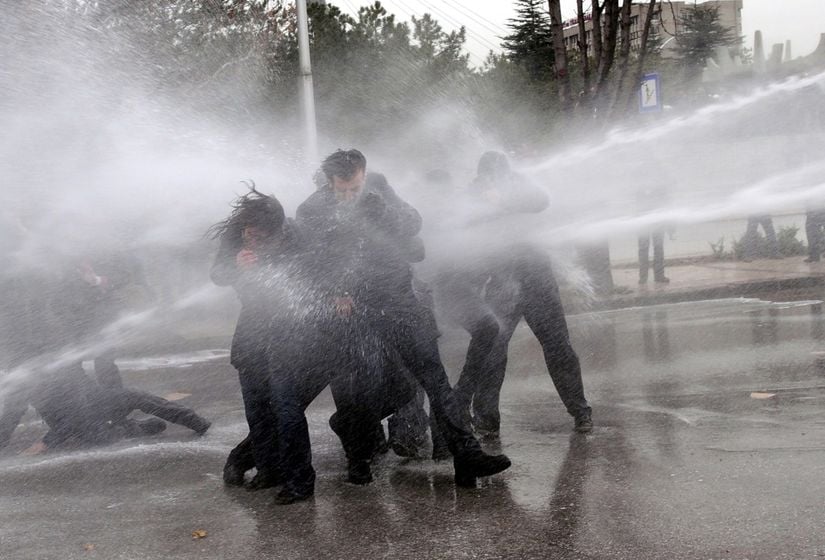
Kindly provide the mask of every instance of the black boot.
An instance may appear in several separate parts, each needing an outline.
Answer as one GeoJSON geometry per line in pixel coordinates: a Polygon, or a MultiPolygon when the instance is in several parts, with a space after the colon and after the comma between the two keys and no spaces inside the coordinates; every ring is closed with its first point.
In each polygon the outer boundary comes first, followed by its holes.
{"type": "Polygon", "coordinates": [[[243,486],[245,472],[237,466],[233,464],[228,463],[224,466],[223,473],[223,480],[226,485],[231,486],[243,486]]]}
{"type": "Polygon", "coordinates": [[[348,463],[348,482],[359,485],[366,485],[373,481],[373,478],[371,473],[370,462],[365,460],[350,460],[348,463]]]}
{"type": "Polygon", "coordinates": [[[454,457],[455,482],[457,486],[473,488],[476,486],[476,479],[480,477],[484,477],[493,475],[503,471],[511,466],[511,462],[507,456],[503,455],[490,455],[480,450],[473,450],[465,453],[460,456],[454,457]]]}
{"type": "Polygon", "coordinates": [[[203,436],[210,427],[212,423],[201,417],[197,416],[194,421],[188,427],[194,431],[198,436],[203,436]]]}
{"type": "Polygon", "coordinates": [[[259,470],[246,486],[247,491],[254,491],[276,487],[280,482],[278,475],[270,470],[259,470]]]}

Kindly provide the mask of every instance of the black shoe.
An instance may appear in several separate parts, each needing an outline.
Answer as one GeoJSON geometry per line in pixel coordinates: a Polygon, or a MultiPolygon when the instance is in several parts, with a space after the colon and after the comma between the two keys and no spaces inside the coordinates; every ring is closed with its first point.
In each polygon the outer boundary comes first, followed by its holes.
{"type": "Polygon", "coordinates": [[[511,466],[511,462],[507,456],[503,455],[489,455],[479,450],[454,458],[455,482],[457,486],[475,488],[477,478],[489,476],[496,474],[505,470],[511,466]]]}
{"type": "Polygon", "coordinates": [[[223,480],[226,485],[231,486],[243,486],[245,472],[236,466],[228,463],[224,468],[223,473],[223,480]]]}
{"type": "Polygon", "coordinates": [[[388,420],[389,434],[389,441],[388,446],[392,449],[394,453],[400,457],[410,458],[418,456],[420,448],[424,445],[426,433],[416,429],[408,422],[399,421],[394,415],[388,420]]]}
{"type": "Polygon", "coordinates": [[[306,493],[300,493],[284,488],[276,496],[274,501],[276,505],[287,505],[307,500],[313,496],[314,492],[311,490],[306,493]]]}
{"type": "Polygon", "coordinates": [[[591,416],[588,414],[576,418],[575,421],[574,430],[579,433],[590,433],[593,428],[593,424],[591,416]]]}
{"type": "Polygon", "coordinates": [[[662,277],[655,278],[654,281],[656,283],[660,283],[660,284],[664,283],[665,284],[670,283],[670,279],[666,277],[662,276],[662,277]]]}
{"type": "Polygon", "coordinates": [[[208,421],[200,417],[189,427],[199,436],[203,436],[211,426],[211,422],[208,421]]]}
{"type": "Polygon", "coordinates": [[[812,258],[811,257],[804,259],[804,261],[802,262],[809,263],[820,262],[820,259],[818,258],[812,258]]]}
{"type": "Polygon", "coordinates": [[[369,461],[361,460],[349,461],[348,466],[348,481],[353,484],[360,485],[365,485],[371,483],[373,480],[369,461]]]}
{"type": "Polygon", "coordinates": [[[246,486],[247,491],[254,491],[276,487],[280,483],[278,475],[269,471],[258,471],[246,486]]]}

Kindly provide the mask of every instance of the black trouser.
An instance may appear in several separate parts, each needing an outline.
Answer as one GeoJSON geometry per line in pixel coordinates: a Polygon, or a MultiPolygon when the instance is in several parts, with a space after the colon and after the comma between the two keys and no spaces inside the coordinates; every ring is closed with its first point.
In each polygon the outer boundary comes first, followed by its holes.
{"type": "Polygon", "coordinates": [[[348,459],[352,461],[368,461],[377,453],[379,444],[378,431],[383,429],[381,421],[409,403],[414,398],[417,387],[412,379],[407,377],[390,359],[361,370],[338,376],[330,382],[330,386],[337,410],[330,419],[330,426],[340,438],[348,459]]]}
{"type": "Polygon", "coordinates": [[[657,228],[639,235],[638,242],[639,274],[640,282],[647,282],[650,265],[649,257],[651,238],[653,243],[653,261],[654,279],[658,281],[665,279],[664,244],[664,229],[657,228]]]}
{"type": "Polygon", "coordinates": [[[825,235],[823,235],[823,229],[825,229],[825,211],[810,211],[806,213],[806,223],[805,225],[809,251],[809,259],[813,261],[819,261],[825,248],[825,235]]]}
{"type": "Polygon", "coordinates": [[[166,421],[184,426],[195,431],[199,431],[205,428],[206,421],[191,409],[182,405],[144,391],[130,389],[114,390],[102,390],[94,399],[102,402],[91,405],[102,413],[95,416],[115,423],[123,419],[136,409],[147,414],[153,415],[166,421]]]}
{"type": "Polygon", "coordinates": [[[768,244],[769,257],[776,257],[780,256],[779,247],[771,216],[767,215],[753,215],[748,217],[746,232],[743,238],[743,256],[747,259],[752,259],[757,257],[757,250],[758,228],[761,224],[768,244]]]}
{"type": "Polygon", "coordinates": [[[250,470],[256,466],[253,452],[252,435],[247,435],[244,439],[231,450],[228,456],[225,464],[225,468],[232,467],[243,473],[250,470]]]}
{"type": "MultiPolygon", "coordinates": [[[[273,357],[271,386],[273,409],[276,415],[279,460],[285,488],[292,493],[306,495],[314,490],[315,473],[311,463],[311,447],[305,409],[336,376],[332,369],[339,367],[341,354],[333,350],[344,345],[347,351],[345,360],[355,360],[345,366],[344,376],[357,371],[372,371],[385,365],[382,347],[396,351],[402,365],[408,369],[425,390],[430,401],[431,410],[440,431],[444,435],[451,453],[456,457],[480,451],[480,446],[466,425],[462,424],[437,348],[437,331],[430,311],[423,308],[414,308],[403,317],[399,314],[382,314],[380,319],[366,322],[366,329],[347,330],[349,337],[331,336],[327,340],[308,345],[287,359],[282,355],[273,357]],[[376,335],[377,344],[362,337],[365,332],[376,335]],[[360,344],[366,340],[368,344],[364,353],[360,344]],[[377,359],[377,363],[370,363],[369,359],[377,359]],[[364,356],[369,358],[365,361],[358,361],[364,356]]],[[[352,418],[372,417],[374,426],[375,411],[355,403],[352,407],[345,407],[345,417],[352,418]]],[[[355,423],[338,415],[337,422],[352,427],[355,423]]],[[[354,452],[360,456],[366,453],[363,447],[354,452]]],[[[386,408],[378,414],[386,414],[386,408]]]]}
{"type": "Polygon", "coordinates": [[[256,365],[252,367],[242,367],[238,370],[245,413],[249,429],[249,436],[254,464],[259,472],[268,471],[276,471],[278,463],[277,454],[277,446],[276,417],[272,409],[270,377],[268,368],[263,365],[256,365]]]}
{"type": "Polygon", "coordinates": [[[591,409],[585,397],[579,360],[570,343],[564,311],[549,259],[536,253],[528,253],[514,262],[512,270],[494,274],[486,290],[487,300],[497,312],[500,329],[483,367],[475,370],[464,369],[455,390],[461,394],[460,400],[464,403],[472,400],[475,427],[491,431],[498,431],[500,427],[499,399],[506,369],[509,342],[522,316],[541,344],[547,368],[556,389],[569,414],[577,418],[591,414],[591,409]]]}

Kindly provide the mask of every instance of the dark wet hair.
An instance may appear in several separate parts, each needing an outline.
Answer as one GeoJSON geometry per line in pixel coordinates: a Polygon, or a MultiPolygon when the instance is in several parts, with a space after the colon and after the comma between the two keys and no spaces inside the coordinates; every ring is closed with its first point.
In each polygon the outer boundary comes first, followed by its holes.
{"type": "Polygon", "coordinates": [[[504,153],[497,151],[488,151],[483,154],[478,162],[477,173],[477,177],[499,177],[506,176],[510,171],[510,166],[507,157],[504,153]]]}
{"type": "Polygon", "coordinates": [[[210,227],[206,236],[215,239],[221,238],[225,235],[240,236],[243,229],[247,227],[257,227],[271,234],[282,230],[285,220],[285,213],[283,207],[275,197],[264,194],[256,190],[254,182],[250,182],[249,186],[250,192],[237,198],[232,204],[233,210],[228,218],[210,227]]]}
{"type": "Polygon", "coordinates": [[[351,178],[358,172],[366,169],[366,157],[358,150],[354,149],[344,150],[339,149],[326,157],[321,165],[321,169],[331,183],[334,176],[347,180],[351,178]]]}

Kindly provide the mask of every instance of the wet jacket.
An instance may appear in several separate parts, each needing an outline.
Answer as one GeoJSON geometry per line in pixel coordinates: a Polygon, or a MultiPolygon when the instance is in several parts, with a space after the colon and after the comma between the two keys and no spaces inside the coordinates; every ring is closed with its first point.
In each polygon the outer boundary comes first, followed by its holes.
{"type": "Polygon", "coordinates": [[[416,238],[422,223],[419,213],[396,194],[382,174],[369,174],[366,179],[364,189],[357,201],[351,205],[339,204],[330,188],[315,191],[298,209],[295,220],[310,240],[316,284],[327,301],[342,297],[351,297],[354,303],[354,312],[350,323],[363,323],[379,329],[399,323],[433,329],[413,291],[411,261],[423,259],[423,244],[416,238]]]}
{"type": "Polygon", "coordinates": [[[238,369],[244,369],[261,367],[265,358],[263,353],[270,342],[269,331],[274,318],[275,300],[284,292],[272,282],[276,269],[291,265],[291,261],[301,251],[301,238],[293,220],[287,220],[284,225],[284,234],[283,241],[260,253],[258,264],[247,270],[238,268],[235,257],[242,248],[241,230],[229,231],[221,237],[220,246],[210,273],[212,281],[218,286],[233,286],[242,304],[234,335],[230,352],[230,363],[238,369]]]}

